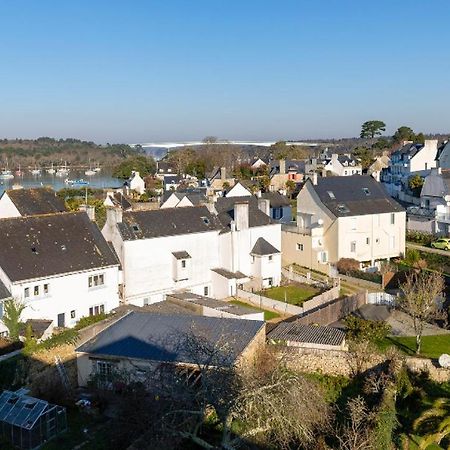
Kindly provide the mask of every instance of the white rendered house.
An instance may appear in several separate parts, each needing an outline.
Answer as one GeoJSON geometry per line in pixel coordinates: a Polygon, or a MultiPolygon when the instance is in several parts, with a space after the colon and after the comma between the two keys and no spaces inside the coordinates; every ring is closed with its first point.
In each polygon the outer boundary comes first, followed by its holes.
{"type": "Polygon", "coordinates": [[[327,171],[329,171],[338,176],[343,176],[362,175],[362,167],[358,161],[350,156],[345,154],[344,155],[332,154],[330,159],[325,163],[324,168],[327,171]]]}
{"type": "Polygon", "coordinates": [[[108,312],[119,305],[118,287],[119,283],[119,261],[101,234],[96,224],[90,221],[85,212],[75,212],[0,220],[0,240],[5,244],[0,247],[0,280],[10,297],[26,305],[21,317],[22,320],[35,319],[51,320],[55,326],[73,327],[81,317],[108,312]]]}

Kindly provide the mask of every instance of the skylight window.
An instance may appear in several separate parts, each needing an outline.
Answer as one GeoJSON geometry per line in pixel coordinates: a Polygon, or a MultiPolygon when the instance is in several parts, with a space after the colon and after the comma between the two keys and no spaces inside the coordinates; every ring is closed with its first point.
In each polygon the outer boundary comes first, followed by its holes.
{"type": "Polygon", "coordinates": [[[331,191],[327,191],[327,193],[331,199],[335,199],[336,198],[333,192],[331,191]]]}
{"type": "Polygon", "coordinates": [[[138,232],[140,231],[140,229],[139,225],[135,224],[133,224],[132,227],[133,231],[138,232]]]}
{"type": "Polygon", "coordinates": [[[368,196],[370,195],[370,190],[368,188],[364,187],[363,190],[363,191],[367,197],[368,196]]]}
{"type": "Polygon", "coordinates": [[[201,217],[201,218],[206,225],[209,225],[210,221],[209,222],[209,218],[205,217],[201,217]]]}
{"type": "Polygon", "coordinates": [[[350,211],[346,205],[344,204],[339,204],[337,207],[337,211],[341,213],[349,213],[350,211]]]}

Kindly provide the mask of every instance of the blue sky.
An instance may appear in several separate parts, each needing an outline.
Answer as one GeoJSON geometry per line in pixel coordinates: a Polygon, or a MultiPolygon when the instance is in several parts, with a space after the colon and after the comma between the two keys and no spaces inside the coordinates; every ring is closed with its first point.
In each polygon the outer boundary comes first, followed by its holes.
{"type": "Polygon", "coordinates": [[[370,119],[384,119],[390,133],[403,124],[425,132],[450,132],[450,76],[450,0],[381,0],[374,2],[359,0],[162,0],[156,1],[116,0],[0,0],[0,137],[75,137],[103,142],[146,142],[168,140],[201,139],[208,134],[228,139],[283,139],[354,136],[359,133],[361,123],[370,119]]]}

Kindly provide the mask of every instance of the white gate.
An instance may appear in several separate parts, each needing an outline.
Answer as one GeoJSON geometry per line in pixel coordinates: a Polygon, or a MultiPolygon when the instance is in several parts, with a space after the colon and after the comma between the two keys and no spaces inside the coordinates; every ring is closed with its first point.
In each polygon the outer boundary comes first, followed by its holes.
{"type": "Polygon", "coordinates": [[[394,306],[396,302],[397,297],[394,295],[384,292],[377,292],[375,293],[369,293],[368,296],[367,301],[369,304],[384,305],[394,306]]]}

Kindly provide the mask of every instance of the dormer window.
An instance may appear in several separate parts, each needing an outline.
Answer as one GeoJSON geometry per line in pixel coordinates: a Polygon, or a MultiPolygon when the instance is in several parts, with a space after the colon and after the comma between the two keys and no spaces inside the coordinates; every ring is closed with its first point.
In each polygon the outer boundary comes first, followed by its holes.
{"type": "Polygon", "coordinates": [[[350,211],[346,205],[344,204],[339,204],[337,207],[337,211],[341,213],[349,213],[350,211]]]}
{"type": "Polygon", "coordinates": [[[369,189],[365,187],[364,189],[363,187],[363,191],[367,197],[368,196],[370,195],[370,191],[369,189]]]}

